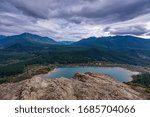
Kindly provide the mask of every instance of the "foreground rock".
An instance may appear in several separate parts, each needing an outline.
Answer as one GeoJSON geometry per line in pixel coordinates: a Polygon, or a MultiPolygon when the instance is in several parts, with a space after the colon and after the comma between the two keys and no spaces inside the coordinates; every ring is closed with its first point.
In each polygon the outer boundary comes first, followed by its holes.
{"type": "Polygon", "coordinates": [[[110,76],[101,74],[87,73],[83,74],[77,73],[72,79],[62,78],[51,80],[41,79],[43,78],[38,77],[34,77],[30,79],[16,83],[4,84],[0,85],[0,99],[26,99],[24,100],[33,99],[107,99],[144,99],[140,93],[134,90],[128,86],[113,79],[110,76]]]}

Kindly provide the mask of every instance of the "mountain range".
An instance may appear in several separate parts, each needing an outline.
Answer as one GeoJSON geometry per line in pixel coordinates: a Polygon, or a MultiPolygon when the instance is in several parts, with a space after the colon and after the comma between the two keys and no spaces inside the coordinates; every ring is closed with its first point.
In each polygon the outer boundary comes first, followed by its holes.
{"type": "Polygon", "coordinates": [[[73,46],[88,47],[98,47],[113,48],[124,48],[139,49],[150,49],[150,39],[145,39],[132,36],[110,36],[108,37],[97,37],[99,38],[94,37],[90,37],[86,39],[83,39],[79,41],[72,44],[73,46]]]}
{"type": "Polygon", "coordinates": [[[11,36],[1,36],[0,43],[0,47],[2,48],[11,46],[15,44],[30,45],[38,45],[49,44],[53,44],[58,43],[52,39],[47,37],[43,37],[36,35],[28,33],[23,33],[23,34],[11,36]]]}
{"type": "Polygon", "coordinates": [[[2,39],[6,37],[7,36],[0,35],[0,39],[2,39]]]}
{"type": "Polygon", "coordinates": [[[50,45],[54,44],[61,45],[69,45],[73,43],[73,41],[55,41],[54,39],[47,37],[43,37],[38,35],[27,33],[23,33],[23,34],[11,36],[5,36],[1,35],[0,38],[0,48],[4,48],[12,46],[17,44],[29,46],[39,46],[50,45]]]}
{"type": "Polygon", "coordinates": [[[144,49],[149,50],[150,48],[150,39],[145,39],[137,37],[131,36],[118,36],[100,37],[90,37],[85,39],[81,39],[81,40],[76,42],[70,41],[55,41],[54,39],[47,37],[42,37],[38,35],[27,33],[23,33],[23,34],[11,36],[0,36],[0,48],[5,48],[14,45],[18,44],[31,46],[36,45],[36,46],[53,45],[69,45],[74,47],[78,47],[95,48],[112,48],[116,49],[120,48],[140,49],[144,49]]]}
{"type": "Polygon", "coordinates": [[[57,41],[51,38],[47,37],[43,37],[41,36],[28,33],[23,33],[23,34],[11,36],[0,36],[0,64],[8,64],[17,63],[22,61],[26,61],[27,63],[25,64],[29,64],[33,63],[35,64],[56,63],[64,63],[62,64],[71,63],[83,63],[87,62],[100,61],[120,63],[128,64],[145,65],[149,66],[150,64],[150,39],[144,39],[136,37],[130,36],[120,36],[98,37],[90,37],[76,42],[68,41],[57,41]]]}
{"type": "Polygon", "coordinates": [[[23,34],[11,36],[0,36],[0,77],[5,77],[15,75],[17,75],[24,72],[25,69],[29,66],[36,64],[37,65],[54,64],[77,64],[82,63],[82,64],[86,63],[104,62],[109,63],[126,64],[144,66],[150,66],[150,39],[144,39],[131,36],[124,36],[102,37],[92,37],[75,42],[57,41],[51,38],[45,37],[40,36],[28,33],[23,33],[23,34]]]}

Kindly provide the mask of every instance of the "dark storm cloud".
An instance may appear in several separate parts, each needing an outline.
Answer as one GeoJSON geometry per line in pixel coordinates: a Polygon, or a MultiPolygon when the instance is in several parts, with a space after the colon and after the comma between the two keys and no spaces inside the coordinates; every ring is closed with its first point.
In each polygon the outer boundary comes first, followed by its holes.
{"type": "Polygon", "coordinates": [[[115,28],[110,25],[112,24],[122,22],[122,25],[124,25],[124,22],[140,17],[146,14],[150,14],[150,0],[0,0],[0,26],[1,24],[0,30],[4,30],[0,32],[1,33],[6,32],[19,33],[22,31],[34,33],[37,32],[37,34],[42,33],[43,35],[47,34],[48,36],[57,37],[61,37],[64,32],[64,38],[71,38],[73,33],[75,37],[81,37],[93,35],[95,34],[99,36],[104,32],[99,32],[94,30],[101,28],[106,28],[102,31],[109,31],[110,34],[129,34],[142,35],[148,33],[145,25],[141,26],[143,22],[140,24],[131,26],[121,26],[125,28],[115,28]],[[22,28],[20,32],[19,28],[22,28]],[[51,32],[56,32],[55,34],[51,32]],[[10,29],[7,27],[11,27],[10,29]],[[105,27],[109,27],[108,29],[105,27]],[[113,31],[110,29],[114,29],[113,31]]]}
{"type": "Polygon", "coordinates": [[[148,33],[146,32],[150,31],[143,26],[139,25],[135,26],[131,26],[127,27],[115,28],[108,27],[104,29],[104,31],[109,32],[114,35],[135,35],[139,36],[148,33]]]}
{"type": "MultiPolygon", "coordinates": [[[[42,3],[44,5],[45,2],[42,0],[1,0],[0,6],[1,8],[0,10],[3,11],[11,12],[22,13],[26,15],[27,15],[37,18],[43,18],[43,19],[47,18],[48,10],[48,8],[43,6],[42,7],[42,3]]],[[[45,0],[47,1],[49,0],[45,0]]]]}
{"type": "Polygon", "coordinates": [[[68,18],[78,16],[76,17],[89,18],[97,18],[100,20],[104,20],[105,17],[109,22],[109,19],[114,20],[114,21],[117,20],[121,21],[131,19],[144,13],[146,13],[150,11],[150,1],[148,0],[1,0],[0,6],[2,10],[11,11],[16,11],[24,13],[26,15],[33,16],[31,17],[46,19],[52,17],[68,18]]]}
{"type": "Polygon", "coordinates": [[[146,36],[150,36],[150,30],[147,34],[146,32],[146,36]]]}
{"type": "Polygon", "coordinates": [[[106,20],[107,22],[111,22],[122,21],[129,20],[133,18],[143,14],[145,13],[149,13],[150,11],[150,1],[148,0],[107,0],[103,3],[104,2],[98,2],[95,7],[95,5],[91,6],[84,6],[78,14],[83,17],[92,18],[97,18],[99,20],[106,20]]]}

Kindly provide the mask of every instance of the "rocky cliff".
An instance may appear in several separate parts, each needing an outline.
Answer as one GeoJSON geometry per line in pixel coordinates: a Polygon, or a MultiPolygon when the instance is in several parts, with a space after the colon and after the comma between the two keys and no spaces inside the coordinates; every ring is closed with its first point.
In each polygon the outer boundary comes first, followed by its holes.
{"type": "Polygon", "coordinates": [[[54,79],[48,80],[38,77],[34,77],[30,79],[15,83],[4,84],[0,85],[0,99],[26,99],[24,100],[33,99],[49,99],[47,100],[56,99],[82,99],[95,99],[93,100],[102,99],[144,99],[141,94],[135,90],[134,90],[129,86],[119,82],[110,77],[110,76],[102,74],[88,73],[83,74],[79,73],[75,74],[74,78],[69,79],[65,78],[54,79]]]}

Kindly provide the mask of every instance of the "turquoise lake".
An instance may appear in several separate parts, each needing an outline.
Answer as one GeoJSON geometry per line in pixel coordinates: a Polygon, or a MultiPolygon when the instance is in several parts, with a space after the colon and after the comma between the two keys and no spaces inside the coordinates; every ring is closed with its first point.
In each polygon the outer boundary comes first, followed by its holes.
{"type": "Polygon", "coordinates": [[[59,78],[62,77],[71,78],[73,77],[75,73],[83,73],[87,72],[100,73],[107,74],[111,76],[115,79],[116,79],[122,82],[127,82],[132,80],[132,77],[130,76],[139,74],[138,72],[134,72],[123,68],[117,67],[62,67],[60,68],[56,68],[53,72],[46,74],[40,76],[47,79],[59,78]]]}

